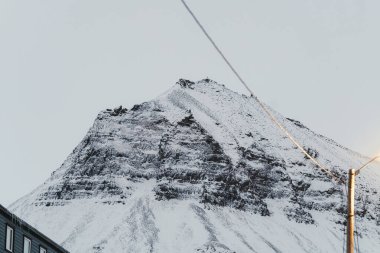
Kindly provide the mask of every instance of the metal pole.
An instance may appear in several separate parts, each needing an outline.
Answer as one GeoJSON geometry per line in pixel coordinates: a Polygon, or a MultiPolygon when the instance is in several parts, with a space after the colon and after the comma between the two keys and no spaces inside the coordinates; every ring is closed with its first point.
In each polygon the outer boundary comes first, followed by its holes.
{"type": "Polygon", "coordinates": [[[354,204],[355,184],[355,178],[356,174],[354,169],[350,169],[349,171],[348,192],[348,206],[347,227],[347,253],[354,253],[354,219],[355,215],[354,204]]]}

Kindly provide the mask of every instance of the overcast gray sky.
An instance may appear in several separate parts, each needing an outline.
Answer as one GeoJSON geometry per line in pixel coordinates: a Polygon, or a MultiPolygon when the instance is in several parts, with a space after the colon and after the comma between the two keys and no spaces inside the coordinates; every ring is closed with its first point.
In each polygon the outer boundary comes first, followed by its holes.
{"type": "MultiPolygon", "coordinates": [[[[170,87],[180,78],[198,80],[207,76],[239,92],[245,92],[199,30],[178,0],[72,0],[58,1],[36,0],[0,0],[0,204],[8,205],[45,181],[82,139],[100,110],[121,105],[128,107],[156,97],[170,87]]],[[[312,129],[364,154],[371,155],[380,152],[380,32],[380,1],[376,0],[201,0],[187,0],[190,6],[259,97],[286,116],[300,120],[312,129]]]]}

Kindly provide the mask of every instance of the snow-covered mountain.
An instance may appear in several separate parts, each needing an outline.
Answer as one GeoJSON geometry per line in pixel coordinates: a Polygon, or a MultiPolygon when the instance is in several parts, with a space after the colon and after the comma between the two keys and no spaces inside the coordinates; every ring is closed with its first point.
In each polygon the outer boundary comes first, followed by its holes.
{"type": "MultiPolygon", "coordinates": [[[[282,252],[342,252],[344,241],[344,215],[345,209],[342,188],[307,159],[269,120],[253,98],[236,93],[209,79],[193,82],[181,79],[167,92],[154,100],[135,106],[129,110],[124,108],[108,109],[100,113],[86,136],[58,170],[41,186],[11,206],[11,210],[74,253],[105,252],[209,253],[282,252]]],[[[361,252],[380,252],[380,170],[368,169],[357,180],[357,227],[361,252]]],[[[328,166],[337,177],[344,177],[348,168],[360,166],[367,158],[339,145],[332,140],[315,133],[296,120],[286,118],[274,111],[276,116],[312,155],[328,166]]]]}

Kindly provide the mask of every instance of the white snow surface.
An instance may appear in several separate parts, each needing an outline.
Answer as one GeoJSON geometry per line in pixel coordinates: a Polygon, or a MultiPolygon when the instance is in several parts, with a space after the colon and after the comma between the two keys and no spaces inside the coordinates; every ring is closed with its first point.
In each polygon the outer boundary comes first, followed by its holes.
{"type": "MultiPolygon", "coordinates": [[[[340,191],[327,195],[328,190],[343,189],[326,176],[302,154],[268,118],[253,98],[233,92],[222,85],[210,80],[202,80],[194,83],[185,81],[186,86],[180,86],[181,82],[159,97],[142,105],[143,109],[109,117],[107,112],[101,112],[84,140],[46,182],[31,193],[11,205],[10,210],[73,253],[108,252],[207,253],[284,252],[342,252],[344,243],[344,216],[336,210],[340,207],[345,209],[340,191]],[[202,140],[192,126],[179,134],[179,128],[166,129],[161,123],[145,125],[141,123],[152,117],[152,109],[155,116],[168,121],[165,126],[176,126],[190,115],[221,148],[225,156],[230,159],[232,172],[245,178],[238,173],[244,173],[245,165],[240,165],[242,160],[242,148],[255,150],[283,164],[276,168],[283,171],[294,185],[306,182],[308,186],[301,201],[294,202],[291,188],[280,181],[274,184],[274,194],[262,197],[270,215],[264,215],[255,211],[255,207],[237,208],[232,204],[219,205],[202,201],[201,187],[212,187],[208,177],[196,182],[154,176],[158,170],[166,170],[176,166],[177,171],[205,171],[198,157],[203,152],[182,143],[187,139],[202,140]],[[174,159],[155,167],[153,160],[159,155],[163,136],[168,133],[173,137],[170,143],[171,150],[187,153],[190,158],[182,164],[174,159]],[[105,162],[100,172],[89,172],[83,169],[97,153],[92,151],[87,158],[88,138],[95,136],[98,140],[91,144],[91,150],[106,149],[110,154],[112,162],[105,162]],[[180,197],[157,199],[157,188],[163,182],[187,193],[180,197]],[[312,217],[313,223],[291,219],[288,214],[299,207],[300,203],[306,205],[302,208],[312,217]],[[132,156],[138,162],[131,162],[132,156]],[[144,176],[134,176],[139,173],[144,176]]],[[[366,212],[357,218],[357,228],[359,232],[360,252],[367,253],[380,252],[380,181],[379,164],[375,164],[357,178],[358,209],[366,212]]],[[[273,111],[282,124],[307,148],[317,152],[318,159],[340,177],[350,168],[357,167],[365,162],[368,158],[341,146],[330,139],[315,133],[297,121],[292,121],[273,111]]],[[[257,170],[266,170],[267,166],[263,161],[252,159],[243,164],[257,170]]]]}

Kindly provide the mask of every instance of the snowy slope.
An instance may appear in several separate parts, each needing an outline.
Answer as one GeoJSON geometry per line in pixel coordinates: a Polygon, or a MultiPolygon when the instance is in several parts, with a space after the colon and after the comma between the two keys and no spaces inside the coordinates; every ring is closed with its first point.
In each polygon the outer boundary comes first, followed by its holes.
{"type": "MultiPolygon", "coordinates": [[[[101,112],[89,132],[63,164],[42,186],[10,206],[15,213],[51,237],[72,252],[243,252],[342,252],[344,223],[342,193],[342,187],[338,186],[299,152],[271,122],[252,98],[238,94],[213,81],[206,79],[195,83],[181,79],[175,86],[157,99],[135,106],[131,109],[119,108],[101,112]]],[[[367,158],[345,148],[331,140],[315,133],[296,120],[288,119],[274,111],[277,117],[311,154],[332,169],[335,175],[344,176],[348,168],[361,165],[367,158]]],[[[369,169],[358,178],[358,224],[361,252],[377,252],[380,247],[380,173],[375,169],[369,169]]]]}

